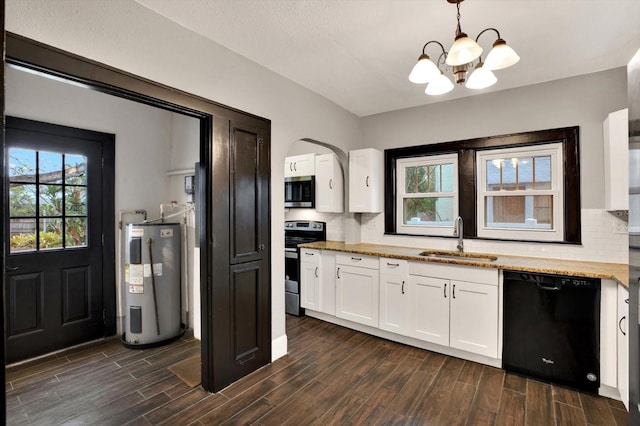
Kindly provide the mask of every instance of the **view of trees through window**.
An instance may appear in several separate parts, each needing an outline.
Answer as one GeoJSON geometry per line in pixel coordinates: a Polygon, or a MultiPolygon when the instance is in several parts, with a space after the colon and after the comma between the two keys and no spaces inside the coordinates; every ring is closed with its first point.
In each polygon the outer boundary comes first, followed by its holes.
{"type": "Polygon", "coordinates": [[[11,147],[9,151],[9,187],[10,247],[11,252],[27,251],[87,246],[87,158],[80,155],[39,151],[11,147]]]}
{"type": "Polygon", "coordinates": [[[453,164],[438,164],[409,166],[405,167],[405,177],[404,219],[405,224],[426,222],[451,223],[453,212],[452,197],[442,195],[453,192],[453,164]]]}

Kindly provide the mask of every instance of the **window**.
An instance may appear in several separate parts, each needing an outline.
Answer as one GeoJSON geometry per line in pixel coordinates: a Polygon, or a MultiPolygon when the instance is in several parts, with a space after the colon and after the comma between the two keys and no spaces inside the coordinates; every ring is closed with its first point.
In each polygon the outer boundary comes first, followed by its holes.
{"type": "Polygon", "coordinates": [[[580,168],[579,159],[579,126],[569,127],[397,148],[385,150],[385,197],[384,214],[385,234],[452,236],[453,219],[460,216],[464,219],[464,238],[500,239],[533,242],[558,242],[574,244],[581,244],[580,168]]]}
{"type": "Polygon", "coordinates": [[[477,187],[477,221],[478,225],[477,236],[482,237],[512,239],[529,239],[545,241],[563,241],[562,210],[563,206],[562,165],[562,143],[555,143],[528,147],[478,151],[476,164],[478,180],[477,187]]]}
{"type": "Polygon", "coordinates": [[[457,154],[451,154],[402,159],[397,160],[397,171],[398,175],[396,192],[397,196],[397,228],[399,232],[426,235],[448,235],[452,233],[453,222],[458,214],[457,154]]]}
{"type": "Polygon", "coordinates": [[[29,251],[36,251],[77,247],[87,246],[87,181],[86,174],[87,158],[81,155],[59,153],[17,148],[10,148],[9,153],[9,177],[10,253],[29,251]]]}

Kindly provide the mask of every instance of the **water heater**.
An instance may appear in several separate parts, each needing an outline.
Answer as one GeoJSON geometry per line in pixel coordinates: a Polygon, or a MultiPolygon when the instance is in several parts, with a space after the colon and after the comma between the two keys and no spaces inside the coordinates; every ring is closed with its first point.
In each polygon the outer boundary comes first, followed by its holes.
{"type": "Polygon", "coordinates": [[[181,229],[179,223],[139,223],[126,225],[125,270],[126,330],[122,337],[122,341],[125,346],[139,349],[161,345],[180,337],[183,331],[181,324],[181,229]]]}

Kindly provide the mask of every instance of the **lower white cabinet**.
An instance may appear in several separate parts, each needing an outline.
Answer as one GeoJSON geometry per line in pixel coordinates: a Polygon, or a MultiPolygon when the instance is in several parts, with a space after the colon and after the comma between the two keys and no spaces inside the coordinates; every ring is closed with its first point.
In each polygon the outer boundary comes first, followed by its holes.
{"type": "Polygon", "coordinates": [[[498,287],[494,285],[481,284],[453,280],[451,284],[450,311],[450,335],[449,346],[493,358],[497,358],[498,336],[498,287]]]}
{"type": "Polygon", "coordinates": [[[300,289],[301,305],[303,308],[321,311],[322,307],[320,289],[321,285],[320,268],[320,251],[311,249],[300,249],[300,277],[301,291],[300,289]]]}
{"type": "Polygon", "coordinates": [[[617,349],[617,366],[618,364],[617,377],[618,389],[622,401],[627,409],[629,409],[629,385],[628,346],[629,338],[628,334],[629,326],[628,318],[629,306],[629,294],[627,289],[618,284],[618,304],[617,308],[618,318],[617,349]]]}
{"type": "Polygon", "coordinates": [[[380,309],[379,328],[388,331],[403,335],[410,335],[411,321],[410,309],[407,308],[412,298],[408,276],[408,268],[407,261],[403,260],[386,258],[380,258],[379,268],[380,274],[380,309]]]}
{"type": "Polygon", "coordinates": [[[449,302],[450,281],[446,279],[422,276],[410,275],[409,280],[411,290],[413,294],[411,305],[406,307],[411,311],[413,319],[412,323],[410,336],[415,338],[449,347],[449,313],[450,309],[449,302]]]}
{"type": "Polygon", "coordinates": [[[378,328],[379,312],[379,284],[378,257],[338,253],[336,257],[336,317],[346,319],[358,323],[378,328]]]}

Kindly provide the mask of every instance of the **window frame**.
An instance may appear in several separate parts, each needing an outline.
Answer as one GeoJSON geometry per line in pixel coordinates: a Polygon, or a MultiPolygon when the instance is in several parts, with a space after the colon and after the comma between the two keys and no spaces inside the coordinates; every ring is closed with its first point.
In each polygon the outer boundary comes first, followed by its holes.
{"type": "Polygon", "coordinates": [[[389,235],[419,235],[400,232],[396,229],[396,159],[448,153],[457,153],[458,157],[459,215],[464,219],[464,239],[505,240],[501,238],[477,237],[476,196],[476,152],[484,149],[509,148],[561,142],[564,167],[563,184],[564,199],[563,214],[564,236],[562,240],[553,242],[528,239],[524,237],[516,240],[510,239],[505,241],[513,241],[576,244],[581,244],[580,166],[579,161],[579,126],[509,134],[391,149],[385,149],[385,179],[384,234],[389,235]]]}
{"type": "Polygon", "coordinates": [[[396,196],[398,199],[411,198],[405,191],[400,189],[405,188],[406,168],[414,166],[427,166],[436,165],[453,164],[453,173],[452,192],[446,192],[420,193],[425,198],[453,197],[453,214],[451,226],[430,224],[403,224],[403,202],[397,202],[396,205],[397,228],[400,232],[419,235],[434,236],[451,235],[452,231],[453,223],[458,215],[459,202],[458,193],[458,158],[457,154],[438,154],[427,156],[407,158],[401,158],[396,161],[396,166],[398,170],[398,176],[396,190],[396,196]]]}
{"type": "Polygon", "coordinates": [[[562,165],[562,144],[558,142],[548,144],[531,147],[527,146],[512,148],[503,148],[479,151],[476,153],[477,181],[478,186],[476,202],[477,207],[476,218],[478,225],[477,236],[483,238],[520,239],[524,238],[543,241],[562,241],[564,237],[564,226],[562,215],[562,208],[564,204],[564,197],[562,179],[563,174],[562,165]],[[485,196],[504,196],[516,196],[551,195],[553,199],[552,217],[554,226],[550,229],[544,228],[535,229],[514,227],[514,228],[494,226],[489,228],[485,222],[485,196]],[[528,189],[522,190],[487,191],[486,161],[508,157],[534,157],[547,155],[551,156],[551,188],[543,190],[528,189]]]}

